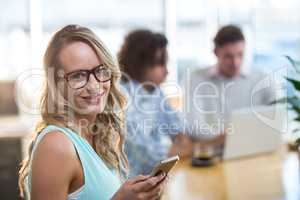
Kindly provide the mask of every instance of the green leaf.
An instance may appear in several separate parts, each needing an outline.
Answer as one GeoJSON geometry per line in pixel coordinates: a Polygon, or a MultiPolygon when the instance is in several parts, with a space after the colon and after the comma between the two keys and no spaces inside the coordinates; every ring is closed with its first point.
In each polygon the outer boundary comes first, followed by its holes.
{"type": "Polygon", "coordinates": [[[287,103],[297,106],[299,106],[300,109],[300,101],[299,97],[295,96],[291,96],[289,97],[284,97],[280,99],[278,99],[274,101],[271,102],[271,104],[282,103],[287,103]]]}
{"type": "Polygon", "coordinates": [[[292,58],[289,56],[285,56],[289,61],[297,72],[300,73],[300,61],[297,61],[292,58]]]}
{"type": "Polygon", "coordinates": [[[291,107],[287,107],[287,109],[295,111],[298,114],[299,118],[299,122],[300,120],[300,100],[297,96],[294,96],[290,97],[286,97],[276,100],[270,103],[272,104],[279,103],[283,104],[281,103],[286,103],[291,107]]]}
{"type": "Polygon", "coordinates": [[[280,104],[287,103],[290,101],[295,101],[299,100],[299,104],[300,106],[300,101],[297,96],[293,96],[291,97],[285,97],[275,100],[270,103],[271,105],[274,104],[278,104],[276,103],[280,104]]]}
{"type": "Polygon", "coordinates": [[[297,113],[298,117],[300,117],[300,99],[299,101],[298,97],[293,97],[291,98],[287,98],[288,104],[291,105],[291,109],[297,113]]]}
{"type": "Polygon", "coordinates": [[[293,79],[286,77],[287,81],[289,81],[291,84],[292,82],[292,84],[296,90],[300,91],[300,81],[299,81],[295,79],[293,79]]]}
{"type": "Polygon", "coordinates": [[[297,112],[298,115],[300,115],[300,108],[297,106],[292,106],[292,110],[296,112],[297,112]]]}
{"type": "Polygon", "coordinates": [[[300,122],[300,116],[298,116],[298,117],[293,120],[296,121],[300,122]]]}
{"type": "Polygon", "coordinates": [[[289,97],[287,98],[287,102],[291,105],[296,107],[300,107],[300,99],[296,96],[292,96],[294,97],[289,97]]]}
{"type": "Polygon", "coordinates": [[[295,142],[298,147],[300,144],[300,138],[298,138],[295,142]]]}

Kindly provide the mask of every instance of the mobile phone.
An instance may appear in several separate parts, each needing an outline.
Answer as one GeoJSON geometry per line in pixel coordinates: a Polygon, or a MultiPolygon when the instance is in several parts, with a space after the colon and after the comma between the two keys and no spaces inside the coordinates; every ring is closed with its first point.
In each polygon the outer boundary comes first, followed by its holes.
{"type": "Polygon", "coordinates": [[[171,157],[161,161],[155,166],[150,175],[152,176],[156,176],[161,173],[164,172],[166,174],[168,174],[170,170],[174,167],[179,160],[179,156],[177,155],[172,157],[171,157]]]}

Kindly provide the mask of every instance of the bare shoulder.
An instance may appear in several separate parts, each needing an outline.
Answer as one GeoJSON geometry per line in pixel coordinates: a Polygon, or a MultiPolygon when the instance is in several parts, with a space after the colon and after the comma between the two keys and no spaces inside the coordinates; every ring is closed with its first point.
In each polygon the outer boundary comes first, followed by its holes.
{"type": "Polygon", "coordinates": [[[65,156],[69,156],[76,155],[75,152],[74,146],[70,139],[64,134],[61,132],[57,131],[53,131],[48,133],[42,138],[36,149],[36,154],[38,154],[42,152],[45,153],[55,155],[65,156]]]}
{"type": "Polygon", "coordinates": [[[58,131],[54,131],[46,134],[42,139],[38,145],[34,153],[32,163],[32,172],[36,171],[39,175],[43,175],[44,169],[47,169],[47,172],[52,173],[52,172],[60,176],[63,172],[65,177],[69,175],[72,176],[73,168],[77,158],[75,149],[73,144],[67,136],[62,133],[58,131]]]}
{"type": "Polygon", "coordinates": [[[77,157],[75,149],[72,142],[68,138],[67,136],[60,132],[48,132],[42,139],[38,145],[33,155],[32,164],[31,171],[32,169],[32,194],[37,200],[41,197],[46,195],[51,199],[65,199],[66,195],[67,195],[69,186],[73,178],[76,173],[76,167],[77,157]]]}
{"type": "Polygon", "coordinates": [[[57,131],[53,131],[46,134],[42,139],[37,146],[33,156],[33,164],[37,162],[41,165],[49,165],[49,164],[53,165],[57,163],[62,164],[66,167],[68,167],[67,163],[68,164],[73,162],[77,159],[76,152],[74,146],[72,142],[66,135],[61,132],[57,131]]]}

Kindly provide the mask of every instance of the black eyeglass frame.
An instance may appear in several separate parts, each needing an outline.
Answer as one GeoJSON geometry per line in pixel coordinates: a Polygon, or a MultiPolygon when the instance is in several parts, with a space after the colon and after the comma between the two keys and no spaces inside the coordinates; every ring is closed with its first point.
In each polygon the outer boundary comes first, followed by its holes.
{"type": "Polygon", "coordinates": [[[80,89],[86,86],[89,81],[91,73],[92,74],[93,74],[96,80],[100,83],[104,83],[110,81],[112,77],[112,71],[105,66],[104,64],[101,64],[97,66],[92,69],[88,70],[79,70],[71,72],[68,73],[64,75],[64,78],[72,89],[80,89]],[[76,88],[72,87],[69,83],[70,79],[70,75],[77,73],[79,72],[83,72],[87,73],[86,80],[85,84],[83,86],[76,88]],[[108,79],[106,80],[99,80],[95,73],[95,71],[99,69],[99,68],[103,68],[105,70],[109,71],[110,75],[108,79]]]}

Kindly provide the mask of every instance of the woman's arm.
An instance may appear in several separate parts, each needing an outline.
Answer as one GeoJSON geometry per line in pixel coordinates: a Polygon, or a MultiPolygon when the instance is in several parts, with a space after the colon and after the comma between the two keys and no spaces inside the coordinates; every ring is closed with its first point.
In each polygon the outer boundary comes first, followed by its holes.
{"type": "Polygon", "coordinates": [[[59,132],[51,132],[44,136],[44,137],[38,145],[33,157],[32,164],[31,200],[66,200],[68,193],[70,184],[75,174],[76,170],[76,152],[74,147],[72,143],[66,136],[59,132]]]}

